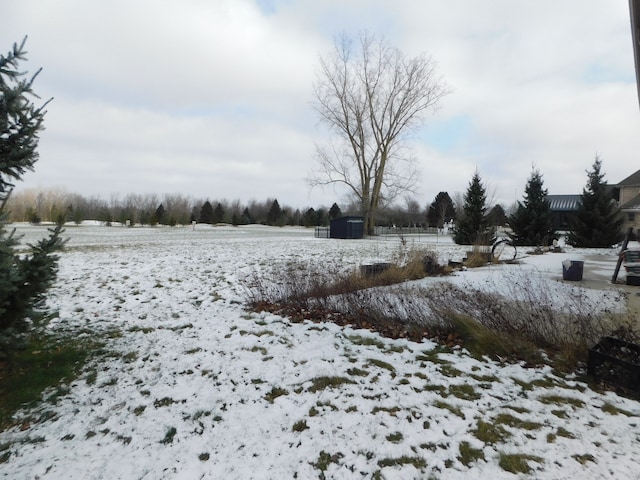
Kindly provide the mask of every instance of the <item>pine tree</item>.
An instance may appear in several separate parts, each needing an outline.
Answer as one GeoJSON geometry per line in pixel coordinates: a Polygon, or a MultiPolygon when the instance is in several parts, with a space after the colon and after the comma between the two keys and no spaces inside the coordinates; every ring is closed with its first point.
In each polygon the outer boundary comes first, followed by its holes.
{"type": "Polygon", "coordinates": [[[508,219],[503,207],[499,204],[495,204],[497,205],[493,206],[488,215],[488,221],[490,226],[495,227],[501,226],[505,225],[508,221],[508,219]]]}
{"type": "Polygon", "coordinates": [[[604,175],[601,171],[602,162],[596,155],[591,171],[587,171],[588,178],[586,186],[583,190],[577,211],[570,221],[571,230],[568,235],[567,242],[571,245],[577,247],[588,247],[592,248],[609,247],[621,241],[623,237],[622,227],[623,219],[619,208],[612,197],[612,193],[604,181],[604,175]]]}
{"type": "Polygon", "coordinates": [[[213,212],[213,224],[223,223],[224,221],[225,212],[224,208],[221,203],[218,202],[213,212]]]}
{"type": "Polygon", "coordinates": [[[5,221],[8,217],[5,207],[8,198],[14,186],[13,181],[20,180],[25,172],[33,169],[38,157],[38,132],[43,129],[46,102],[39,108],[31,102],[30,97],[37,97],[32,89],[33,83],[40,70],[29,80],[22,78],[25,74],[17,69],[19,62],[26,59],[25,38],[20,45],[15,44],[7,56],[0,55],[0,354],[10,356],[12,351],[23,346],[33,332],[43,324],[44,315],[39,310],[45,297],[46,292],[56,278],[58,257],[53,253],[63,248],[64,242],[61,238],[62,224],[50,230],[50,236],[32,247],[31,255],[16,255],[14,249],[20,240],[15,235],[15,230],[7,231],[5,221]]]}
{"type": "Polygon", "coordinates": [[[442,228],[447,221],[455,218],[455,209],[452,200],[447,192],[439,192],[427,210],[427,222],[430,227],[435,227],[442,228]]]}
{"type": "Polygon", "coordinates": [[[266,223],[269,225],[278,225],[282,217],[283,213],[276,198],[272,203],[266,217],[266,223]]]}
{"type": "Polygon", "coordinates": [[[161,203],[157,208],[155,212],[155,219],[157,223],[161,225],[165,224],[166,220],[166,211],[164,205],[161,203]]]}
{"type": "Polygon", "coordinates": [[[509,218],[509,222],[512,232],[509,236],[515,245],[544,246],[548,246],[553,240],[555,236],[555,232],[553,228],[553,219],[549,201],[547,197],[548,193],[547,189],[543,188],[543,180],[542,176],[538,170],[533,170],[525,188],[525,194],[522,202],[518,202],[517,209],[509,218]]]}
{"type": "Polygon", "coordinates": [[[200,223],[213,224],[214,222],[214,211],[211,203],[207,200],[202,206],[200,211],[199,220],[200,223]]]}
{"type": "Polygon", "coordinates": [[[342,216],[342,213],[340,207],[334,202],[329,211],[329,218],[332,219],[338,218],[342,216]]]}
{"type": "Polygon", "coordinates": [[[246,206],[241,217],[240,222],[241,224],[245,225],[252,224],[253,220],[248,208],[246,206]]]}
{"type": "Polygon", "coordinates": [[[454,243],[472,245],[489,243],[490,237],[487,220],[485,215],[486,211],[486,190],[482,183],[479,173],[476,171],[469,184],[466,192],[464,196],[464,203],[461,218],[457,218],[454,234],[454,243]]]}

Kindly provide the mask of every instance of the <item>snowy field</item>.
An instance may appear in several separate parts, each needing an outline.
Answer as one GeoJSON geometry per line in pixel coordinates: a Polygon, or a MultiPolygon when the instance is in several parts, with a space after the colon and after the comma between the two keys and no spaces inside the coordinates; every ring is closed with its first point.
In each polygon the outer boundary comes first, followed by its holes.
{"type": "MultiPolygon", "coordinates": [[[[9,445],[10,458],[0,465],[0,476],[12,479],[372,479],[501,479],[524,478],[551,479],[640,479],[640,403],[610,393],[598,394],[574,379],[557,377],[549,368],[532,368],[473,359],[462,350],[447,353],[428,340],[422,343],[385,339],[367,331],[313,323],[293,324],[280,316],[247,312],[241,279],[254,272],[301,260],[343,269],[398,256],[399,238],[347,241],[314,238],[312,229],[249,227],[212,227],[180,228],[68,227],[68,250],[61,255],[59,278],[48,304],[60,314],[51,327],[81,338],[99,338],[106,343],[105,353],[88,366],[63,397],[18,415],[35,417],[47,411],[46,419],[0,433],[0,445],[9,445]],[[511,474],[502,467],[517,455],[531,466],[530,474],[511,474]]],[[[552,283],[558,288],[579,288],[561,281],[562,259],[590,258],[589,275],[610,276],[617,251],[569,252],[525,257],[522,264],[486,267],[459,273],[446,279],[462,285],[495,285],[515,272],[552,283]]],[[[465,249],[453,245],[447,237],[410,237],[407,242],[435,249],[441,261],[461,260],[465,249]]],[[[31,243],[44,236],[45,228],[22,225],[17,228],[31,243]]],[[[611,300],[612,292],[590,289],[588,294],[603,304],[611,300]]]]}

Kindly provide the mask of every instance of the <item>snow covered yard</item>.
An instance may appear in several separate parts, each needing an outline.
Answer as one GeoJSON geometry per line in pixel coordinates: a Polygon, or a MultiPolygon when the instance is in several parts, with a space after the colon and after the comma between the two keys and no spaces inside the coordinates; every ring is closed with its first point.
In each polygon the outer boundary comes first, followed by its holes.
{"type": "MultiPolygon", "coordinates": [[[[277,315],[246,312],[241,279],[255,271],[303,259],[339,268],[353,268],[371,259],[387,260],[399,251],[399,239],[350,241],[315,239],[311,230],[261,227],[202,227],[172,228],[68,227],[68,250],[61,255],[59,280],[52,292],[50,306],[61,313],[51,326],[80,338],[100,338],[106,342],[105,352],[87,367],[65,396],[22,413],[23,425],[0,433],[0,443],[10,455],[0,467],[3,478],[151,479],[414,478],[524,478],[557,479],[638,478],[640,467],[640,403],[609,393],[595,393],[585,384],[555,375],[549,367],[534,369],[472,358],[462,350],[448,351],[429,341],[421,343],[386,339],[367,331],[339,327],[333,324],[293,323],[277,315]],[[532,470],[527,474],[509,472],[525,470],[523,462],[532,470]]],[[[525,265],[481,268],[448,279],[460,284],[480,285],[510,269],[535,268],[535,274],[556,282],[561,259],[548,256],[525,258],[525,265]]],[[[422,237],[410,240],[432,247],[443,261],[461,259],[464,251],[445,238],[422,237]]],[[[43,237],[45,228],[22,226],[26,242],[43,237]]]]}

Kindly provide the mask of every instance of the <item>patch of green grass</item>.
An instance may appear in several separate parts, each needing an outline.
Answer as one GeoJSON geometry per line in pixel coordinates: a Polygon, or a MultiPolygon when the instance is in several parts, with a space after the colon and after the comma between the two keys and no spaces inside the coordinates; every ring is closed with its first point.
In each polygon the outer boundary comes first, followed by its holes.
{"type": "Polygon", "coordinates": [[[262,354],[262,355],[266,355],[268,354],[268,350],[264,347],[259,346],[255,346],[251,348],[250,351],[254,353],[258,352],[262,354]]]}
{"type": "Polygon", "coordinates": [[[547,389],[555,387],[559,385],[558,381],[552,378],[547,377],[540,379],[536,379],[530,382],[526,382],[522,380],[512,377],[512,380],[518,385],[525,391],[531,391],[537,388],[547,388],[547,389]]]}
{"type": "Polygon", "coordinates": [[[479,382],[498,383],[502,382],[501,381],[496,375],[478,375],[471,373],[473,374],[469,374],[469,376],[479,382]]]}
{"type": "Polygon", "coordinates": [[[365,346],[374,346],[381,350],[385,350],[385,344],[381,340],[374,338],[367,337],[367,338],[363,337],[359,335],[351,335],[346,338],[351,341],[354,345],[365,346]]]}
{"type": "Polygon", "coordinates": [[[402,433],[400,432],[395,432],[390,434],[385,437],[387,441],[391,442],[396,444],[401,442],[404,438],[402,433]]]}
{"type": "Polygon", "coordinates": [[[490,445],[505,441],[512,436],[502,425],[491,422],[491,423],[486,422],[481,419],[478,419],[475,430],[470,432],[479,440],[487,444],[492,444],[490,445]]]}
{"type": "Polygon", "coordinates": [[[444,364],[439,367],[440,372],[445,376],[450,377],[459,377],[463,375],[462,371],[456,368],[451,364],[444,364]]]}
{"type": "Polygon", "coordinates": [[[274,332],[270,330],[263,330],[256,332],[252,332],[252,334],[258,337],[265,336],[273,336],[274,334],[274,332]]]}
{"type": "Polygon", "coordinates": [[[505,471],[516,474],[519,473],[529,474],[532,470],[529,464],[530,461],[539,463],[543,463],[544,459],[538,456],[522,454],[512,454],[500,453],[499,466],[505,471]]]}
{"type": "Polygon", "coordinates": [[[423,387],[423,391],[432,391],[436,392],[440,394],[444,397],[448,396],[447,389],[445,386],[437,384],[427,384],[423,387]]]}
{"type": "Polygon", "coordinates": [[[416,361],[421,361],[428,362],[436,364],[449,364],[452,363],[448,360],[439,358],[439,354],[444,353],[451,353],[452,351],[450,348],[443,345],[437,345],[432,349],[423,351],[416,356],[416,361]]]}
{"type": "Polygon", "coordinates": [[[208,461],[210,457],[210,454],[205,452],[198,455],[198,459],[201,461],[208,461]]]}
{"type": "Polygon", "coordinates": [[[483,396],[476,392],[473,386],[468,384],[462,384],[458,385],[449,385],[449,393],[454,396],[461,399],[465,400],[474,401],[479,399],[483,396]]]}
{"type": "Polygon", "coordinates": [[[141,405],[134,408],[133,413],[137,416],[141,415],[145,410],[147,406],[141,405]]]}
{"type": "Polygon", "coordinates": [[[530,410],[524,407],[522,407],[511,405],[506,405],[505,408],[507,408],[521,414],[530,413],[530,410]]]}
{"type": "Polygon", "coordinates": [[[308,392],[314,393],[323,390],[327,388],[333,388],[338,387],[344,384],[353,384],[356,382],[344,377],[322,376],[311,379],[312,385],[308,388],[308,392]]]}
{"type": "Polygon", "coordinates": [[[154,402],[154,407],[157,408],[169,406],[175,403],[179,403],[177,401],[169,397],[164,397],[161,399],[156,399],[154,402]]]}
{"type": "MultiPolygon", "coordinates": [[[[41,400],[43,392],[49,388],[64,385],[77,378],[90,356],[98,350],[99,344],[73,339],[57,339],[53,337],[44,337],[33,342],[24,350],[17,352],[12,361],[12,368],[0,374],[0,430],[10,426],[12,415],[20,408],[33,406],[41,400]]],[[[58,395],[64,392],[58,389],[58,395]]]]}
{"type": "Polygon", "coordinates": [[[608,413],[612,415],[615,415],[622,414],[628,417],[632,417],[637,416],[632,413],[628,411],[619,408],[608,402],[606,402],[602,405],[601,409],[603,412],[608,413]]]}
{"type": "Polygon", "coordinates": [[[275,399],[281,396],[287,395],[289,394],[288,390],[277,387],[273,387],[271,391],[267,393],[264,397],[269,403],[274,403],[275,399]]]}
{"type": "Polygon", "coordinates": [[[320,453],[316,462],[311,464],[313,466],[320,471],[319,479],[324,480],[326,479],[324,473],[332,463],[337,464],[344,455],[339,452],[333,455],[322,450],[320,453]]]}
{"type": "Polygon", "coordinates": [[[155,330],[155,329],[151,327],[147,327],[135,326],[128,329],[128,332],[133,332],[131,333],[137,332],[141,332],[145,334],[151,333],[151,332],[155,330]]]}
{"type": "Polygon", "coordinates": [[[527,421],[520,419],[509,414],[504,413],[496,416],[493,422],[497,425],[506,425],[513,428],[522,429],[531,431],[540,429],[543,425],[539,423],[535,422],[527,421]]]}
{"type": "Polygon", "coordinates": [[[408,465],[412,465],[417,469],[421,469],[427,467],[427,462],[421,457],[400,456],[402,457],[390,458],[385,458],[378,461],[378,466],[383,467],[381,468],[408,465]]]}
{"type": "Polygon", "coordinates": [[[384,412],[388,413],[393,416],[397,416],[396,415],[400,410],[401,412],[401,408],[397,406],[391,407],[383,407],[377,406],[372,409],[371,414],[375,414],[379,412],[384,412]]]}
{"type": "Polygon", "coordinates": [[[552,414],[559,418],[564,419],[570,418],[569,417],[568,413],[564,410],[560,409],[561,410],[552,410],[551,413],[552,414]]]}
{"type": "Polygon", "coordinates": [[[203,350],[202,349],[198,347],[190,349],[186,351],[185,350],[185,354],[194,354],[199,352],[203,350]]]}
{"type": "Polygon", "coordinates": [[[392,377],[395,377],[396,373],[395,367],[389,363],[378,359],[370,358],[367,361],[368,363],[377,367],[380,368],[387,370],[392,373],[392,377]]]}
{"type": "Polygon", "coordinates": [[[580,455],[576,454],[571,457],[572,458],[582,465],[584,465],[588,462],[592,462],[592,463],[596,464],[597,462],[594,456],[590,454],[588,454],[580,455]]]}
{"type": "Polygon", "coordinates": [[[467,467],[472,463],[478,460],[485,460],[484,454],[481,449],[476,449],[471,446],[469,442],[464,441],[459,444],[459,456],[457,457],[460,462],[467,467]]]}
{"type": "Polygon", "coordinates": [[[570,432],[562,427],[559,427],[557,430],[557,436],[558,436],[570,439],[574,439],[576,438],[575,435],[570,432]]]}
{"type": "Polygon", "coordinates": [[[301,432],[309,428],[307,424],[306,420],[303,419],[295,423],[292,427],[292,431],[297,432],[301,432]]]}
{"type": "Polygon", "coordinates": [[[170,427],[165,434],[164,438],[159,442],[162,444],[168,444],[173,443],[174,438],[177,432],[176,428],[174,427],[170,427]]]}
{"type": "Polygon", "coordinates": [[[369,375],[369,373],[367,370],[361,369],[355,367],[347,370],[347,374],[354,376],[360,376],[365,377],[369,375]]]}
{"type": "Polygon", "coordinates": [[[447,410],[453,414],[463,419],[465,419],[466,418],[464,414],[461,410],[461,409],[441,400],[437,400],[434,404],[437,408],[439,408],[447,410]]]}
{"type": "Polygon", "coordinates": [[[97,379],[97,370],[94,369],[89,372],[86,377],[85,380],[88,386],[89,385],[93,385],[96,383],[97,379]]]}
{"type": "Polygon", "coordinates": [[[576,408],[581,408],[585,405],[583,401],[579,399],[575,398],[558,395],[548,395],[539,397],[539,401],[544,404],[566,405],[570,405],[576,408]]]}

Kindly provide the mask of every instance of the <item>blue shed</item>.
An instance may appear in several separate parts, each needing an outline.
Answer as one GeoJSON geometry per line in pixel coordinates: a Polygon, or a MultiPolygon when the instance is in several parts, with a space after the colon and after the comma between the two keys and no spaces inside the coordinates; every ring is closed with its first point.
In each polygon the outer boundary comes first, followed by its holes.
{"type": "Polygon", "coordinates": [[[339,218],[333,219],[330,222],[330,238],[345,239],[362,239],[364,236],[364,217],[358,216],[344,216],[339,218]]]}

